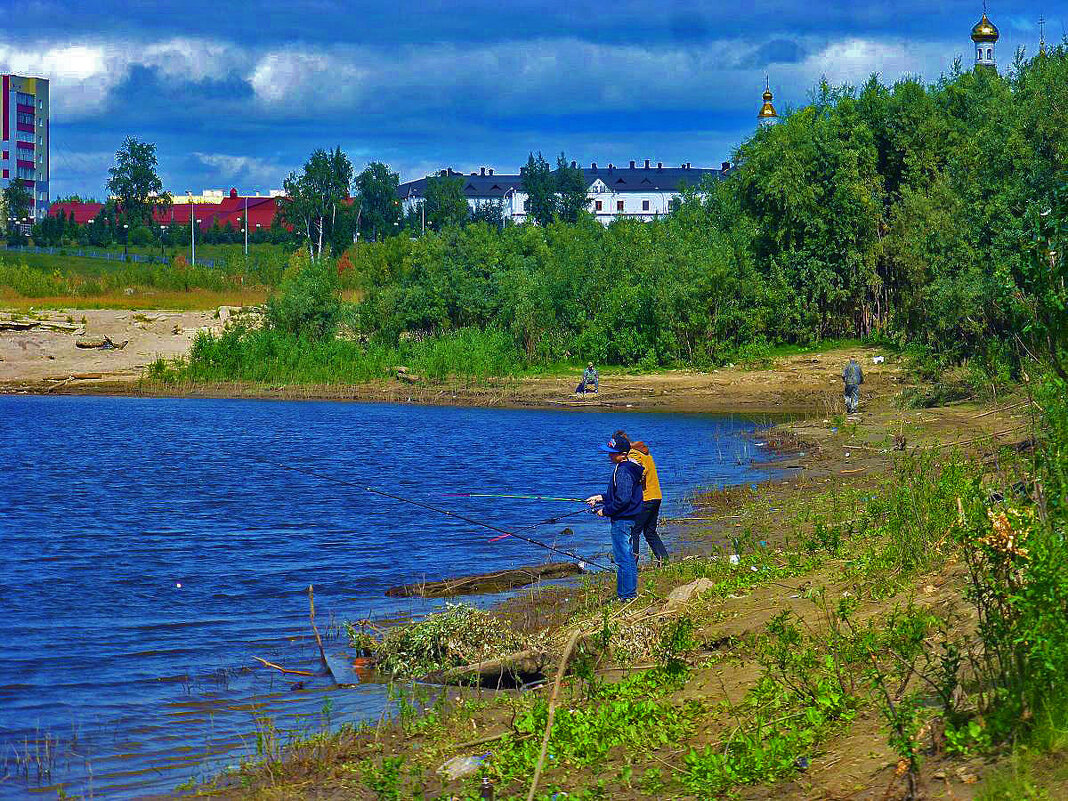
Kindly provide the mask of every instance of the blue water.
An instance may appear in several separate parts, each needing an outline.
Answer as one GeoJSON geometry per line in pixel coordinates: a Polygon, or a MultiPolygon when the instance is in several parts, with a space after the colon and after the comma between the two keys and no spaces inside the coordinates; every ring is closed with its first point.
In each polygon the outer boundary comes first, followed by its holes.
{"type": "MultiPolygon", "coordinates": [[[[301,687],[252,661],[255,655],[292,668],[315,670],[319,661],[309,636],[307,586],[314,583],[318,618],[332,651],[340,651],[339,621],[426,613],[431,602],[383,597],[393,585],[542,561],[546,553],[514,539],[488,544],[493,532],[348,487],[271,466],[264,461],[299,467],[441,506],[509,529],[576,509],[576,504],[456,497],[449,493],[490,492],[582,497],[602,491],[610,468],[596,448],[619,426],[649,443],[658,462],[667,515],[686,512],[685,496],[696,487],[758,481],[767,474],[750,466],[752,421],[691,415],[493,410],[303,402],[0,396],[0,793],[0,799],[23,797],[29,789],[65,784],[68,792],[91,792],[97,797],[127,797],[170,790],[191,776],[205,776],[254,752],[256,716],[270,716],[280,728],[310,731],[346,720],[378,719],[387,698],[377,683],[339,691],[314,678],[301,687]]],[[[607,523],[587,514],[567,522],[575,533],[559,543],[607,564],[607,523]]],[[[535,530],[532,535],[552,541],[562,524],[535,530]]]]}

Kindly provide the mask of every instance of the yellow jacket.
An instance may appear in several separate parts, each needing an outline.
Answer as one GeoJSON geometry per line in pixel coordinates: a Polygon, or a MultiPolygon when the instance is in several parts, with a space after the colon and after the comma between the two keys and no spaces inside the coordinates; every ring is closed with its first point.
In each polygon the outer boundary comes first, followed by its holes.
{"type": "Polygon", "coordinates": [[[628,454],[628,459],[643,468],[643,501],[659,500],[663,498],[655,462],[644,442],[639,441],[632,444],[632,448],[628,454]]]}

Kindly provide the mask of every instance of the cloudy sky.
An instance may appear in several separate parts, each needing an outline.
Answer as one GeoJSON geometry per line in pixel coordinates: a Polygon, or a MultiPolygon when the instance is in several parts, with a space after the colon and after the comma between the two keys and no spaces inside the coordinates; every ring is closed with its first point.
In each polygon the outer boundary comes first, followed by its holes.
{"type": "MultiPolygon", "coordinates": [[[[645,159],[716,166],[752,131],[767,70],[780,108],[804,103],[821,74],[836,83],[860,83],[874,71],[889,79],[912,73],[934,81],[959,56],[971,63],[969,31],[982,12],[981,2],[773,0],[751,4],[718,0],[425,0],[263,0],[253,3],[19,0],[19,13],[6,15],[0,70],[51,79],[52,197],[74,192],[99,196],[115,150],[127,134],[157,143],[163,182],[173,192],[237,186],[242,192],[273,189],[317,147],[341,146],[359,167],[372,158],[388,162],[406,179],[446,166],[469,171],[483,165],[513,172],[532,149],[602,163],[645,159]]],[[[1047,39],[1060,41],[1068,19],[1061,1],[1040,6],[1016,0],[996,1],[990,15],[1002,32],[998,60],[1004,69],[1018,46],[1037,49],[1039,13],[1048,16],[1047,39]]]]}

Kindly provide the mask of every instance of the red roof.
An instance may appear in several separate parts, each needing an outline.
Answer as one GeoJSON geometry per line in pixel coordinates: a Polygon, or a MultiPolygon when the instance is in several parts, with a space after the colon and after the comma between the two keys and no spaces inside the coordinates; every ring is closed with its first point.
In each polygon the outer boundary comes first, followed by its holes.
{"type": "Polygon", "coordinates": [[[57,217],[61,211],[65,218],[69,219],[72,211],[74,214],[75,222],[83,225],[91,221],[100,211],[103,207],[103,204],[90,202],[56,202],[51,204],[48,213],[49,217],[57,217]]]}
{"type": "MultiPolygon", "coordinates": [[[[195,218],[200,220],[199,227],[205,231],[211,229],[216,220],[223,229],[229,221],[232,230],[238,230],[241,226],[247,200],[248,217],[251,231],[255,231],[258,225],[263,230],[270,228],[278,210],[277,197],[240,197],[232,194],[217,204],[174,204],[164,212],[156,211],[153,216],[158,224],[168,225],[172,222],[187,226],[190,222],[191,212],[195,212],[195,218]]],[[[70,202],[52,203],[48,215],[56,218],[61,210],[67,219],[73,210],[77,224],[86,224],[96,217],[104,206],[100,203],[70,202]]]]}

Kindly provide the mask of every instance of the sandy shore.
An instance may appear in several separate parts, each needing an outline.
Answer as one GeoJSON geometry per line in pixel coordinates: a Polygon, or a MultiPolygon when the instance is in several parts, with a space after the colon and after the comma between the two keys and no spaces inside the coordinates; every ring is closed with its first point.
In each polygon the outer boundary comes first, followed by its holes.
{"type": "MultiPolygon", "coordinates": [[[[0,393],[112,394],[162,396],[323,399],[520,408],[631,409],[688,412],[776,413],[781,412],[833,413],[842,409],[841,371],[850,351],[837,350],[786,357],[767,369],[723,368],[706,372],[671,370],[639,375],[603,372],[600,393],[579,398],[572,394],[579,374],[476,382],[457,380],[444,382],[381,380],[358,385],[261,385],[237,382],[223,384],[171,386],[141,380],[146,366],[159,357],[168,358],[186,354],[198,329],[221,330],[225,311],[183,311],[72,310],[37,314],[41,321],[76,327],[68,331],[36,326],[27,330],[0,330],[0,393]],[[77,341],[106,337],[117,343],[128,342],[121,351],[76,348],[77,341]]],[[[896,393],[904,381],[900,364],[873,364],[874,349],[858,352],[865,370],[864,401],[896,393]]],[[[29,315],[0,315],[1,320],[29,315]]]]}
{"type": "Polygon", "coordinates": [[[216,311],[137,311],[105,310],[66,310],[31,313],[0,314],[0,323],[10,320],[44,324],[22,330],[0,330],[0,392],[55,392],[58,382],[65,382],[62,389],[72,393],[101,382],[116,387],[116,391],[131,391],[147,365],[159,357],[172,358],[187,352],[197,331],[201,329],[219,330],[221,324],[216,311]],[[108,350],[78,348],[76,342],[98,340],[105,336],[117,344],[128,342],[122,349],[108,350]],[[74,327],[69,330],[50,329],[51,324],[74,327]]]}

